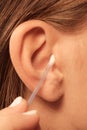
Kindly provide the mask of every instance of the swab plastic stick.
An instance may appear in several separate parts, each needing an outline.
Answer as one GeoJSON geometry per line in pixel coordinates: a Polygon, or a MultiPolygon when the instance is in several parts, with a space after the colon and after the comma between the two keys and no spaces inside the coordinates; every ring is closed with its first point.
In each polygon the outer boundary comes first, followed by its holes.
{"type": "Polygon", "coordinates": [[[50,59],[44,72],[43,73],[41,78],[34,90],[29,99],[28,102],[29,106],[33,101],[34,99],[41,87],[46,78],[47,75],[50,69],[54,64],[55,63],[55,59],[54,55],[51,55],[50,59]]]}

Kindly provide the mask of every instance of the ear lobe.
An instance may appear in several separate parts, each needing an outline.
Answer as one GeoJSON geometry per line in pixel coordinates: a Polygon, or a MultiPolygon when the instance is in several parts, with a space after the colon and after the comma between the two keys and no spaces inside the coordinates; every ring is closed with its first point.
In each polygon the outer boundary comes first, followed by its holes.
{"type": "MultiPolygon", "coordinates": [[[[29,88],[32,92],[40,79],[43,71],[49,60],[51,53],[52,55],[53,49],[53,48],[57,40],[56,30],[54,28],[47,24],[41,21],[37,20],[31,20],[33,21],[28,21],[24,23],[23,23],[16,28],[12,34],[10,41],[10,53],[11,59],[16,71],[17,72],[19,76],[28,88],[29,88]]],[[[49,101],[53,101],[62,96],[55,96],[57,97],[51,96],[52,94],[52,92],[48,93],[50,94],[45,93],[47,94],[43,93],[46,92],[45,85],[43,90],[39,93],[40,95],[40,96],[49,101]]],[[[51,89],[52,87],[51,92],[53,89],[53,91],[57,90],[57,83],[61,81],[63,77],[61,73],[57,73],[59,74],[55,76],[54,77],[51,71],[51,76],[50,80],[59,80],[56,83],[56,90],[54,84],[52,81],[51,89]],[[58,76],[59,76],[58,79],[55,78],[58,76]]],[[[46,82],[46,88],[48,84],[49,85],[50,85],[49,82],[46,82]]],[[[62,95],[62,91],[61,93],[60,95],[62,95]]],[[[50,79],[46,79],[48,80],[50,79]]],[[[56,93],[58,94],[58,92],[56,93]]],[[[47,90],[48,92],[48,89],[47,90]]]]}

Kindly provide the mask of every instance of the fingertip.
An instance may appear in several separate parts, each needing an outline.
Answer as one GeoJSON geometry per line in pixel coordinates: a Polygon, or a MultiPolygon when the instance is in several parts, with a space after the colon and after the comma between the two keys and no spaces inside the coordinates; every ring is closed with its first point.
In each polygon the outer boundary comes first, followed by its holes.
{"type": "Polygon", "coordinates": [[[30,111],[25,112],[22,114],[26,115],[31,116],[35,118],[36,117],[39,122],[40,117],[39,119],[39,114],[37,110],[32,110],[30,111]]]}
{"type": "Polygon", "coordinates": [[[27,101],[20,96],[16,98],[9,107],[10,108],[14,110],[16,112],[24,112],[28,110],[28,105],[27,101]]]}
{"type": "Polygon", "coordinates": [[[39,125],[40,118],[39,114],[37,110],[33,110],[25,112],[22,114],[27,117],[25,118],[27,118],[29,122],[28,122],[31,127],[33,128],[39,125]]]}
{"type": "Polygon", "coordinates": [[[14,107],[18,105],[22,102],[22,97],[20,96],[18,97],[13,101],[9,107],[14,107]]]}

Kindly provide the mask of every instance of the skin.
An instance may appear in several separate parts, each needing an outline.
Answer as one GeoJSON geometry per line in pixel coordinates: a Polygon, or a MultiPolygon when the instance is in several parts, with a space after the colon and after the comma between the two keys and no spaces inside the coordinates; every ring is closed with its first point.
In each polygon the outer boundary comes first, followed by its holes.
{"type": "MultiPolygon", "coordinates": [[[[35,121],[32,125],[36,124],[36,126],[39,122],[40,127],[36,128],[39,130],[87,130],[87,96],[87,91],[86,93],[87,87],[87,58],[86,60],[87,52],[87,30],[85,27],[84,29],[77,32],[68,33],[64,33],[59,31],[45,23],[40,21],[26,21],[28,22],[22,24],[14,31],[10,41],[10,53],[11,59],[16,71],[20,77],[27,87],[26,98],[26,100],[28,100],[30,95],[30,91],[34,91],[33,90],[41,76],[44,67],[47,63],[48,62],[48,58],[47,56],[53,53],[53,54],[55,58],[55,63],[53,67],[50,71],[43,86],[38,95],[33,102],[26,111],[35,109],[38,111],[40,118],[40,122],[38,116],[35,121]],[[45,60],[45,64],[44,66],[40,66],[43,65],[43,58],[45,60]],[[38,28],[39,26],[39,32],[34,29],[38,28]],[[15,47],[15,43],[20,43],[18,44],[15,47]],[[42,46],[44,42],[46,46],[42,46]],[[37,51],[37,55],[32,55],[36,53],[37,51]],[[33,56],[33,60],[28,58],[32,58],[33,56]],[[39,71],[39,66],[41,67],[39,71]],[[49,78],[50,74],[52,76],[49,78]]],[[[28,125],[29,129],[31,129],[29,122],[26,126],[28,125]]],[[[31,119],[29,114],[27,118],[31,119]]],[[[10,127],[12,128],[8,130],[14,130],[14,128],[10,127]]],[[[17,130],[21,130],[20,128],[17,130]]],[[[33,121],[35,118],[34,116],[33,121]]],[[[11,118],[14,119],[14,117],[11,118]]],[[[9,119],[10,121],[10,116],[9,119]]]]}
{"type": "Polygon", "coordinates": [[[60,68],[60,69],[64,76],[64,78],[62,82],[62,86],[64,89],[64,93],[63,97],[59,100],[55,102],[48,102],[45,100],[42,99],[44,98],[37,97],[29,108],[30,109],[34,109],[34,108],[39,111],[40,117],[40,122],[41,130],[65,130],[65,129],[70,130],[87,130],[87,57],[86,59],[87,53],[87,29],[82,30],[84,31],[75,32],[77,33],[65,34],[60,35],[60,42],[55,44],[54,53],[56,60],[56,62],[57,70],[59,66],[60,68]],[[61,38],[62,37],[63,35],[63,38],[61,38]]]}
{"type": "MultiPolygon", "coordinates": [[[[51,88],[50,90],[50,85],[48,81],[47,83],[47,85],[42,87],[48,87],[50,92],[47,96],[47,98],[43,98],[45,97],[40,95],[45,94],[45,88],[41,90],[42,92],[41,94],[35,98],[34,102],[28,107],[28,103],[24,100],[21,101],[18,105],[11,107],[6,108],[1,111],[0,112],[0,129],[3,130],[7,129],[7,125],[8,126],[8,130],[13,130],[15,129],[20,130],[24,130],[29,129],[36,130],[67,130],[87,130],[87,91],[86,93],[87,87],[87,58],[86,60],[87,52],[87,29],[83,29],[82,31],[79,31],[75,33],[60,33],[60,36],[59,32],[54,33],[54,34],[59,36],[58,38],[59,38],[56,43],[49,46],[53,48],[53,53],[55,57],[55,62],[54,71],[50,71],[48,75],[53,74],[49,79],[47,76],[47,82],[51,77],[52,84],[51,88]],[[55,88],[55,86],[58,87],[58,91],[59,91],[59,87],[63,89],[61,98],[55,99],[57,100],[48,100],[48,96],[50,98],[51,96],[54,97],[56,93],[52,93],[51,90],[53,90],[52,88],[55,88]],[[63,76],[63,79],[60,86],[54,83],[55,78],[52,79],[52,78],[56,69],[57,72],[58,71],[60,70],[63,76]],[[35,109],[37,110],[39,114],[39,116],[36,114],[35,113],[31,115],[30,113],[24,114],[28,111],[32,110],[35,109]],[[12,120],[11,124],[8,120],[12,120]],[[40,115],[40,120],[39,122],[39,117],[40,115]],[[20,118],[21,120],[18,119],[20,118]]],[[[26,99],[30,98],[29,97],[29,87],[26,94],[26,99]]],[[[24,72],[20,71],[23,75],[22,79],[24,82],[23,76],[24,78],[24,72]]],[[[13,58],[15,59],[16,56],[16,60],[17,62],[17,55],[13,58]]],[[[21,68],[19,68],[18,67],[19,73],[21,68]]],[[[16,38],[14,38],[18,40],[20,39],[16,38]]],[[[12,52],[16,50],[15,48],[12,52]]],[[[20,38],[22,37],[19,34],[20,38]]],[[[59,74],[55,76],[59,76],[59,74]]],[[[53,92],[57,92],[57,90],[53,92]]],[[[42,52],[45,53],[45,51],[42,52]]],[[[36,60],[35,63],[37,63],[36,60]]],[[[49,33],[49,28],[48,31],[49,33]]],[[[18,65],[21,66],[23,65],[18,65]]]]}

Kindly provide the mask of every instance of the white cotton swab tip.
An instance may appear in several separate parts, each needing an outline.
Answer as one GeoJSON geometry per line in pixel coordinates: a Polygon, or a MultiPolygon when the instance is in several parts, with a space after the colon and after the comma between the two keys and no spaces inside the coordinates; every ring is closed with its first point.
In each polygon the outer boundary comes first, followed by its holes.
{"type": "Polygon", "coordinates": [[[51,55],[49,63],[50,67],[51,65],[52,67],[55,62],[55,58],[54,55],[51,55]]]}

